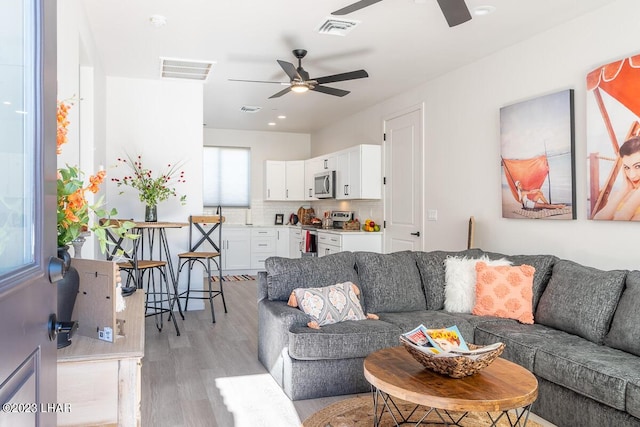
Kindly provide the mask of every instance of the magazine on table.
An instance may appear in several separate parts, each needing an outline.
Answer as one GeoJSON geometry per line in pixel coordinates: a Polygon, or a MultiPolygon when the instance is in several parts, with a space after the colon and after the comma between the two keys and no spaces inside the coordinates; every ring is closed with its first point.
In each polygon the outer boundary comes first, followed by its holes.
{"type": "Polygon", "coordinates": [[[459,330],[456,325],[446,328],[428,329],[422,324],[412,330],[401,335],[402,339],[413,347],[423,352],[432,354],[438,357],[447,357],[466,356],[474,359],[499,347],[503,343],[496,343],[472,350],[467,345],[459,330]]]}

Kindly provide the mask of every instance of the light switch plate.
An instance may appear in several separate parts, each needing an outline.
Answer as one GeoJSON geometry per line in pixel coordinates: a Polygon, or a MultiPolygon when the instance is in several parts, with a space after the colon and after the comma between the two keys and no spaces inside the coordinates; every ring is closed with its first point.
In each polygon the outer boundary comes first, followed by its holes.
{"type": "Polygon", "coordinates": [[[428,212],[427,219],[430,221],[437,221],[438,213],[438,211],[434,209],[429,209],[428,212]]]}

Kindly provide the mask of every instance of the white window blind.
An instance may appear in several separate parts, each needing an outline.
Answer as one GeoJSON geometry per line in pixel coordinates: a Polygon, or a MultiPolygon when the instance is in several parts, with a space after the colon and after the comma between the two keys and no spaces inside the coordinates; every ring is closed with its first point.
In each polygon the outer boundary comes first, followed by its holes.
{"type": "Polygon", "coordinates": [[[203,166],[203,196],[204,206],[209,207],[220,205],[224,207],[250,207],[250,148],[224,147],[204,147],[203,166]]]}

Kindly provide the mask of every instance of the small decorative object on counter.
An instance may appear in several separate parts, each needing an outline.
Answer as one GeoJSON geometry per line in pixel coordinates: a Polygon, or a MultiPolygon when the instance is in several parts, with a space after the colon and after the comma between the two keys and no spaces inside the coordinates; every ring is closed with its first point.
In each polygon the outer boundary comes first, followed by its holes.
{"type": "Polygon", "coordinates": [[[284,221],[284,214],[275,214],[275,225],[283,225],[284,221]]]}
{"type": "Polygon", "coordinates": [[[348,221],[343,224],[343,229],[346,230],[360,230],[360,223],[358,219],[354,219],[348,221]]]}

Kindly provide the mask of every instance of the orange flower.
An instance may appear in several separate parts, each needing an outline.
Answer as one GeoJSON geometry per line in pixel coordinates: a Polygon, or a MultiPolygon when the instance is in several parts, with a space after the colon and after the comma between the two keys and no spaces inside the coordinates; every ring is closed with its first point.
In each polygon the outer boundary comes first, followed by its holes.
{"type": "Polygon", "coordinates": [[[90,176],[89,180],[91,184],[86,188],[90,191],[95,194],[99,191],[99,186],[104,180],[105,175],[106,177],[106,172],[104,171],[100,171],[94,176],[90,176]]]}
{"type": "Polygon", "coordinates": [[[69,208],[76,210],[80,209],[84,206],[86,202],[84,196],[84,191],[86,190],[80,189],[73,193],[68,196],[68,204],[69,208]]]}

